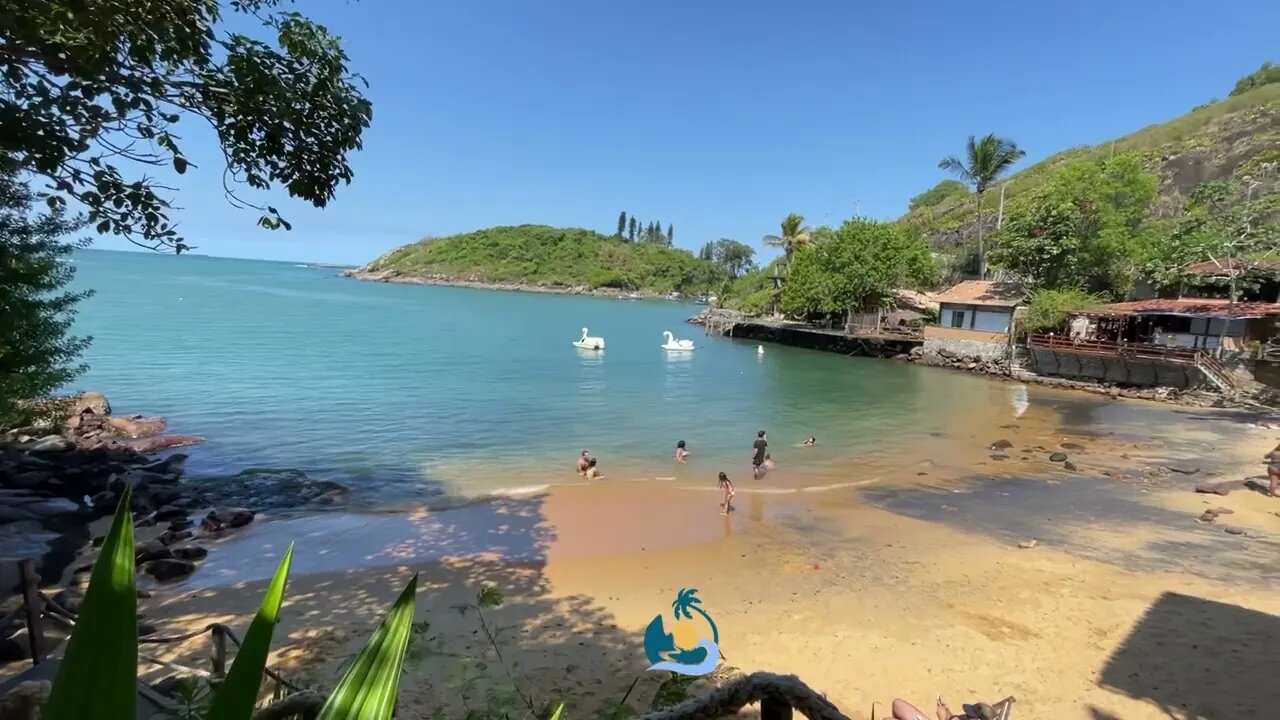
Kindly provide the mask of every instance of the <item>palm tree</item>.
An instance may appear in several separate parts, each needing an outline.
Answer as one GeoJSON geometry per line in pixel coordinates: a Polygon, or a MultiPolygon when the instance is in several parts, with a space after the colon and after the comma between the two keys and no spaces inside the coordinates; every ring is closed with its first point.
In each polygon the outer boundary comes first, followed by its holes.
{"type": "Polygon", "coordinates": [[[783,248],[788,267],[794,252],[808,245],[811,239],[811,230],[804,225],[804,218],[796,213],[790,213],[780,224],[781,235],[768,235],[763,238],[763,242],[766,246],[779,247],[783,248]]]}
{"type": "Polygon", "coordinates": [[[678,622],[683,615],[683,619],[692,619],[691,611],[696,612],[703,617],[710,626],[713,634],[713,642],[718,645],[719,639],[717,626],[708,614],[698,606],[702,602],[696,595],[698,589],[689,589],[681,588],[677,595],[676,600],[672,603],[673,615],[678,622]]]}
{"type": "Polygon", "coordinates": [[[951,172],[974,188],[978,204],[978,254],[980,279],[986,279],[986,261],[982,218],[983,204],[983,193],[1025,154],[1014,142],[991,133],[979,139],[971,135],[967,140],[965,161],[952,155],[940,161],[938,167],[943,170],[951,172]]]}

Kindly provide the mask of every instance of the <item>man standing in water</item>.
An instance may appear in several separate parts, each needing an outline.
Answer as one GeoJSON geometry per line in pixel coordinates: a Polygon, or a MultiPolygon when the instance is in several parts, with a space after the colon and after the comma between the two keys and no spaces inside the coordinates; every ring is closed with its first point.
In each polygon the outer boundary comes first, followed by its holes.
{"type": "Polygon", "coordinates": [[[757,432],[757,438],[753,444],[753,456],[752,460],[753,468],[753,477],[758,478],[762,472],[762,466],[764,465],[767,453],[767,446],[766,433],[763,429],[757,432]]]}

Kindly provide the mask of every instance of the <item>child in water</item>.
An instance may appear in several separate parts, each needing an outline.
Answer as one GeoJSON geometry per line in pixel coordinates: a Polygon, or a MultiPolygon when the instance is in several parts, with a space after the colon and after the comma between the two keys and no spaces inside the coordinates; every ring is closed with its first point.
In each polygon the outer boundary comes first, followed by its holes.
{"type": "Polygon", "coordinates": [[[808,437],[803,443],[804,447],[812,447],[816,445],[816,438],[812,436],[808,437]]]}
{"type": "Polygon", "coordinates": [[[764,459],[763,468],[767,471],[773,471],[776,467],[776,463],[772,458],[770,454],[766,454],[764,459]]]}
{"type": "Polygon", "coordinates": [[[675,451],[675,459],[683,463],[690,454],[686,447],[686,440],[678,440],[675,451]]]}
{"type": "Polygon", "coordinates": [[[721,505],[722,509],[722,514],[727,514],[734,509],[730,503],[735,494],[734,488],[732,483],[725,472],[721,471],[718,477],[719,486],[723,493],[724,500],[721,505]]]}
{"type": "Polygon", "coordinates": [[[602,478],[603,474],[598,467],[596,458],[593,457],[588,460],[585,475],[587,479],[593,480],[602,478]]]}
{"type": "Polygon", "coordinates": [[[583,449],[577,461],[577,473],[580,475],[586,475],[590,460],[588,451],[583,449]]]}

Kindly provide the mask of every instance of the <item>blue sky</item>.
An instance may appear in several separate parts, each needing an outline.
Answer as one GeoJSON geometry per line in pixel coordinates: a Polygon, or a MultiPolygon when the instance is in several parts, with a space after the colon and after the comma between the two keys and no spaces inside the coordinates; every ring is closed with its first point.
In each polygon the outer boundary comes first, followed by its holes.
{"type": "MultiPolygon", "coordinates": [[[[220,195],[221,166],[211,133],[189,118],[178,127],[197,169],[180,178],[181,229],[200,254],[354,264],[421,237],[524,222],[613,230],[619,210],[674,225],[677,244],[690,249],[722,236],[757,244],[789,212],[800,212],[813,224],[835,223],[855,213],[889,219],[904,212],[908,199],[945,177],[935,166],[942,156],[959,152],[968,134],[994,131],[1021,144],[1029,163],[1069,146],[1101,141],[1168,118],[1228,92],[1236,79],[1276,56],[1280,6],[1275,0],[1007,2],[875,1],[652,0],[644,3],[594,0],[422,0],[309,0],[298,7],[343,37],[355,68],[369,79],[375,119],[353,161],[357,177],[325,211],[267,195],[295,225],[292,233],[259,230],[252,212],[233,209],[220,195]]],[[[98,248],[125,249],[127,242],[109,236],[94,241],[98,248]]]]}

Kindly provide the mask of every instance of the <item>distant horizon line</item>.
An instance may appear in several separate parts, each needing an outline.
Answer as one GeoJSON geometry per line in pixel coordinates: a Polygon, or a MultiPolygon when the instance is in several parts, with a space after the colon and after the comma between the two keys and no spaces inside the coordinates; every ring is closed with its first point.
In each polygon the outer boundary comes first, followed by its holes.
{"type": "MultiPolygon", "coordinates": [[[[298,260],[299,259],[272,259],[248,257],[214,255],[192,252],[185,252],[180,255],[210,259],[228,259],[275,263],[344,269],[361,267],[361,264],[298,260]]],[[[91,252],[118,253],[177,257],[178,253],[157,251],[139,247],[135,249],[86,247],[88,248],[78,248],[75,252],[91,252]]]]}

